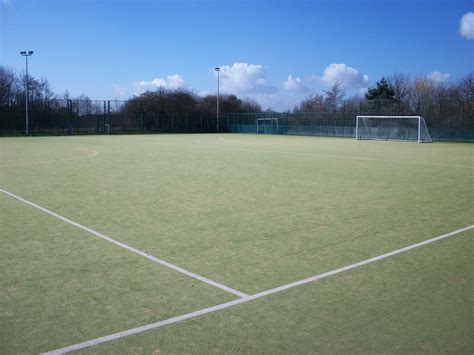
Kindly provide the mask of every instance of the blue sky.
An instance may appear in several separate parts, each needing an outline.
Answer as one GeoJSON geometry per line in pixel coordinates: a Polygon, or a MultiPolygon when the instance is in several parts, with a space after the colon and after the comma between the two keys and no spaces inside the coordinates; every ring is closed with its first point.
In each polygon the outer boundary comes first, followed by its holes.
{"type": "Polygon", "coordinates": [[[221,91],[255,99],[265,107],[281,110],[289,108],[312,92],[320,93],[339,79],[350,95],[361,92],[385,75],[401,72],[413,75],[426,75],[437,81],[453,81],[474,70],[474,1],[470,0],[351,0],[306,0],[203,1],[179,0],[171,1],[131,0],[105,1],[81,0],[1,0],[0,32],[0,63],[18,72],[24,71],[24,58],[19,55],[20,50],[35,50],[29,62],[31,75],[47,78],[55,92],[61,94],[67,89],[74,96],[85,94],[94,99],[123,99],[160,86],[189,88],[200,94],[215,93],[217,85],[214,67],[221,66],[221,91]]]}

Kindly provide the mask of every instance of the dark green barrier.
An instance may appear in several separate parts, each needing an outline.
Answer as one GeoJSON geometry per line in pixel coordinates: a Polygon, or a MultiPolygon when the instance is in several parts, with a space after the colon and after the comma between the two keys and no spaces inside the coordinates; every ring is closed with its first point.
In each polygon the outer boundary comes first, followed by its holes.
{"type": "MultiPolygon", "coordinates": [[[[351,99],[340,103],[329,112],[297,113],[280,113],[270,112],[221,114],[219,132],[281,134],[350,137],[355,137],[355,123],[357,115],[418,115],[424,117],[433,140],[460,141],[474,141],[474,102],[465,102],[457,100],[439,100],[435,102],[418,102],[407,105],[395,100],[357,100],[351,99]]],[[[170,112],[156,111],[137,100],[121,101],[75,100],[45,100],[30,102],[29,118],[30,134],[39,135],[109,134],[120,133],[216,133],[216,114],[194,112],[170,112]]],[[[0,135],[25,135],[25,112],[24,101],[0,107],[0,135]]]]}

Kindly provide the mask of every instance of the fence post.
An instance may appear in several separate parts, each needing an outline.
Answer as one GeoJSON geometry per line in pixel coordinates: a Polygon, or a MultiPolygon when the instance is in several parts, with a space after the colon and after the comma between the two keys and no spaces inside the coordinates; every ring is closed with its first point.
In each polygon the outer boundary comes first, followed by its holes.
{"type": "Polygon", "coordinates": [[[105,133],[105,129],[106,117],[107,108],[106,104],[107,106],[105,99],[103,102],[103,128],[102,126],[103,133],[105,133]]]}
{"type": "Polygon", "coordinates": [[[329,117],[330,116],[326,115],[326,132],[327,134],[325,135],[329,136],[329,117]]]}
{"type": "Polygon", "coordinates": [[[67,102],[67,121],[68,131],[68,135],[72,135],[72,101],[68,99],[67,102]]]}
{"type": "Polygon", "coordinates": [[[28,126],[29,124],[29,130],[28,134],[33,136],[35,131],[34,126],[35,121],[34,123],[33,117],[35,116],[35,111],[36,101],[33,97],[30,101],[29,99],[30,108],[29,117],[29,121],[28,126]]]}
{"type": "Polygon", "coordinates": [[[107,124],[105,126],[107,135],[108,134],[110,134],[110,117],[111,119],[110,110],[110,99],[107,103],[107,124]]]}
{"type": "MultiPolygon", "coordinates": [[[[449,128],[449,115],[446,115],[446,124],[445,139],[450,139],[449,128]]],[[[442,100],[440,100],[438,117],[441,117],[442,107],[442,100]]]]}
{"type": "Polygon", "coordinates": [[[143,113],[144,115],[143,101],[140,101],[140,129],[141,131],[145,131],[144,127],[143,126],[143,113]]]}
{"type": "Polygon", "coordinates": [[[470,130],[469,129],[469,121],[471,120],[466,119],[465,121],[465,105],[464,100],[461,100],[461,122],[466,124],[465,125],[467,126],[460,128],[460,132],[462,135],[462,140],[467,139],[465,138],[470,139],[469,134],[470,130]],[[466,134],[464,132],[465,130],[466,134]]]}

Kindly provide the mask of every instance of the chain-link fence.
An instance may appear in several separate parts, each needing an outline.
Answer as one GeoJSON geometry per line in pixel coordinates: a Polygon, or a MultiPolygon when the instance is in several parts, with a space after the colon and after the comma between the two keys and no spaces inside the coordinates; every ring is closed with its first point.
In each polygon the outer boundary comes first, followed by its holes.
{"type": "MultiPolygon", "coordinates": [[[[216,133],[216,114],[194,112],[170,112],[147,110],[141,102],[135,100],[131,101],[105,101],[83,100],[46,100],[30,102],[28,119],[30,135],[66,135],[89,134],[138,133],[216,133]]],[[[26,131],[26,117],[25,106],[21,105],[0,106],[0,135],[24,135],[26,131]]],[[[221,131],[226,132],[227,128],[221,124],[221,131]]]]}
{"type": "MultiPolygon", "coordinates": [[[[455,100],[419,101],[411,105],[407,105],[397,100],[355,100],[340,101],[329,110],[323,112],[301,113],[277,113],[273,112],[220,114],[219,132],[250,133],[262,133],[354,137],[356,115],[423,115],[433,140],[462,141],[474,141],[474,102],[455,100]]],[[[193,112],[169,112],[152,110],[139,100],[120,101],[66,100],[31,101],[29,112],[29,134],[36,135],[110,134],[117,133],[216,133],[216,114],[193,112]]],[[[19,103],[0,107],[0,135],[25,135],[25,107],[19,103]]]]}
{"type": "Polygon", "coordinates": [[[351,100],[341,102],[331,111],[305,113],[278,113],[274,112],[252,113],[229,113],[226,118],[229,132],[242,133],[273,133],[295,135],[311,135],[324,136],[355,137],[356,115],[415,115],[424,117],[432,139],[440,141],[474,141],[474,103],[452,100],[441,100],[436,103],[419,101],[413,108],[406,105],[397,100],[351,100]]]}

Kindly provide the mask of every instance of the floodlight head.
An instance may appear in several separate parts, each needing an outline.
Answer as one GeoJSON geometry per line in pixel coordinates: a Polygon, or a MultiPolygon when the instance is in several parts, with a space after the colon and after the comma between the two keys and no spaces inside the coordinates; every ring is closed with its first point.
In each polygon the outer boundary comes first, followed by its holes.
{"type": "Polygon", "coordinates": [[[34,52],[33,51],[29,51],[28,54],[28,55],[32,55],[34,52]]]}
{"type": "Polygon", "coordinates": [[[221,70],[220,67],[216,67],[215,69],[216,71],[220,71],[221,70]]]}
{"type": "Polygon", "coordinates": [[[26,55],[26,51],[21,51],[20,54],[22,55],[26,55]]]}

